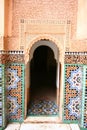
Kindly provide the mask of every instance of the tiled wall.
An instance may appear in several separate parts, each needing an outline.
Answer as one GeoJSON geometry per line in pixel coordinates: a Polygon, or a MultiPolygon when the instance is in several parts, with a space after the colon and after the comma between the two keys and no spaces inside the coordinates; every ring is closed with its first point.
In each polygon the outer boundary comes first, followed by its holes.
{"type": "Polygon", "coordinates": [[[72,122],[77,123],[80,118],[81,110],[80,112],[81,99],[82,83],[82,68],[83,70],[82,66],[78,65],[72,65],[74,64],[69,65],[71,64],[66,64],[65,67],[65,77],[64,92],[64,109],[63,118],[64,122],[72,122]]]}
{"type": "Polygon", "coordinates": [[[66,53],[65,54],[65,76],[64,93],[64,107],[63,120],[66,122],[73,122],[73,121],[77,123],[78,122],[78,123],[82,129],[87,129],[87,52],[68,52],[66,53]],[[71,104],[71,103],[75,103],[74,106],[72,105],[71,104]],[[76,102],[77,97],[78,99],[76,102]],[[77,119],[77,122],[76,121],[77,119]]]}
{"type": "Polygon", "coordinates": [[[6,67],[5,76],[6,74],[5,80],[6,78],[6,85],[7,101],[7,117],[8,121],[15,121],[22,122],[24,119],[24,98],[25,100],[24,95],[24,64],[15,63],[13,64],[8,64],[6,67]]]}
{"type": "Polygon", "coordinates": [[[83,72],[84,78],[83,82],[82,95],[82,102],[81,109],[82,107],[81,113],[80,126],[80,127],[85,129],[86,130],[87,128],[87,66],[84,66],[84,71],[83,72]]]}
{"type": "Polygon", "coordinates": [[[6,97],[4,83],[4,65],[0,64],[0,130],[4,128],[6,123],[6,122],[5,118],[6,120],[5,114],[6,116],[5,112],[6,114],[5,100],[6,97]]]}
{"type": "MultiPolygon", "coordinates": [[[[7,115],[7,121],[11,121],[13,122],[18,121],[22,122],[24,119],[24,101],[25,97],[24,92],[25,87],[24,86],[24,71],[25,73],[24,64],[24,56],[23,52],[13,51],[5,52],[7,51],[0,51],[0,128],[4,127],[5,126],[6,118],[5,116],[7,115]],[[5,94],[5,90],[6,88],[6,92],[5,94]],[[5,103],[5,99],[6,97],[6,101],[5,103]],[[7,110],[4,109],[7,108],[7,110]],[[4,106],[6,105],[7,107],[4,106]],[[5,87],[4,85],[5,83],[5,87]]],[[[64,92],[63,117],[63,121],[69,123],[76,123],[81,124],[80,127],[84,128],[82,129],[87,129],[87,52],[81,53],[74,52],[72,53],[68,52],[70,53],[65,53],[65,62],[64,79],[65,77],[64,84],[64,92]],[[82,108],[81,106],[82,103],[82,108]],[[78,121],[79,119],[79,123],[78,121]]]]}
{"type": "Polygon", "coordinates": [[[24,67],[24,55],[22,51],[0,51],[0,129],[3,129],[5,127],[6,123],[6,122],[13,121],[14,123],[14,121],[18,122],[16,121],[22,122],[24,119],[24,70],[25,72],[24,67]]]}

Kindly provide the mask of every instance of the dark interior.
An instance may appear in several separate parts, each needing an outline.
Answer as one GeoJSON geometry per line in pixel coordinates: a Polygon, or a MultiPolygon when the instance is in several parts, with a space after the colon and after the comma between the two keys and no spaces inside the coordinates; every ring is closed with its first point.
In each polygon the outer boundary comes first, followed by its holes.
{"type": "Polygon", "coordinates": [[[40,47],[36,48],[35,52],[34,50],[33,59],[31,60],[30,67],[30,78],[31,76],[30,85],[30,99],[35,98],[48,98],[52,99],[53,96],[53,100],[56,100],[56,65],[57,67],[56,60],[54,58],[54,54],[51,48],[50,48],[46,46],[38,46],[40,47]]]}

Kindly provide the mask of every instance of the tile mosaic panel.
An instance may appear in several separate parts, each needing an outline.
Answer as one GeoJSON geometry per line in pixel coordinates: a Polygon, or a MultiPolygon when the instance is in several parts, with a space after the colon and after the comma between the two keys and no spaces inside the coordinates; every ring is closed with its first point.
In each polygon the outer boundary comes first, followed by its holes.
{"type": "Polygon", "coordinates": [[[80,126],[85,129],[87,129],[87,66],[84,66],[84,85],[82,91],[82,107],[81,105],[82,108],[81,119],[80,122],[81,120],[80,126]]]}
{"type": "Polygon", "coordinates": [[[17,121],[22,122],[24,118],[24,66],[23,64],[19,64],[13,63],[15,64],[10,64],[7,66],[6,67],[6,83],[7,99],[7,108],[8,112],[7,113],[7,117],[9,121],[17,121]]]}
{"type": "Polygon", "coordinates": [[[3,129],[5,126],[6,121],[5,120],[5,95],[4,82],[4,65],[0,65],[0,129],[3,129]]]}
{"type": "Polygon", "coordinates": [[[63,119],[66,123],[68,121],[72,122],[71,121],[75,123],[76,122],[77,122],[80,117],[80,107],[81,99],[82,83],[82,67],[78,65],[65,65],[65,84],[64,88],[65,86],[64,91],[64,112],[63,119]]]}
{"type": "Polygon", "coordinates": [[[28,111],[28,115],[31,116],[29,115],[33,116],[34,114],[34,116],[45,115],[57,115],[58,117],[58,108],[57,104],[53,101],[45,99],[33,99],[35,100],[31,100],[29,104],[28,111]]]}

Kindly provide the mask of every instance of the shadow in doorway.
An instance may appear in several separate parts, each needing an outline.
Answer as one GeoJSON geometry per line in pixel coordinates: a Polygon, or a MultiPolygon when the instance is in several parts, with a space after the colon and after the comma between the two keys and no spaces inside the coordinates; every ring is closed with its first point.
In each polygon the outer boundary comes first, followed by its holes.
{"type": "Polygon", "coordinates": [[[30,88],[30,99],[28,109],[28,115],[57,115],[58,113],[58,106],[56,104],[57,95],[55,94],[57,93],[56,90],[57,90],[56,87],[56,71],[57,67],[56,60],[54,58],[54,54],[53,52],[49,47],[45,46],[41,46],[37,48],[34,53],[33,58],[31,61],[30,68],[31,68],[30,73],[31,79],[30,83],[31,81],[30,88]]]}

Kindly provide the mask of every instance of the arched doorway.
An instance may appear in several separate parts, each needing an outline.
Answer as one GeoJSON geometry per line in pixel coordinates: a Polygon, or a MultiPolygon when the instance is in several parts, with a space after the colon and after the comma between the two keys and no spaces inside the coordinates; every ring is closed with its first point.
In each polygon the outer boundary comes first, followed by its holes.
{"type": "Polygon", "coordinates": [[[42,40],[34,44],[39,45],[33,50],[32,57],[30,61],[30,95],[29,93],[30,97],[28,104],[28,115],[58,115],[58,108],[59,106],[57,98],[58,98],[57,84],[58,76],[57,77],[58,63],[56,58],[55,60],[55,56],[57,59],[58,52],[57,54],[57,49],[58,48],[54,47],[55,53],[51,47],[47,46],[48,43],[49,42],[49,44],[54,44],[49,41],[47,40],[42,40]],[[43,44],[43,43],[47,43],[47,44],[43,44]],[[39,44],[40,43],[42,44],[39,44]]]}

